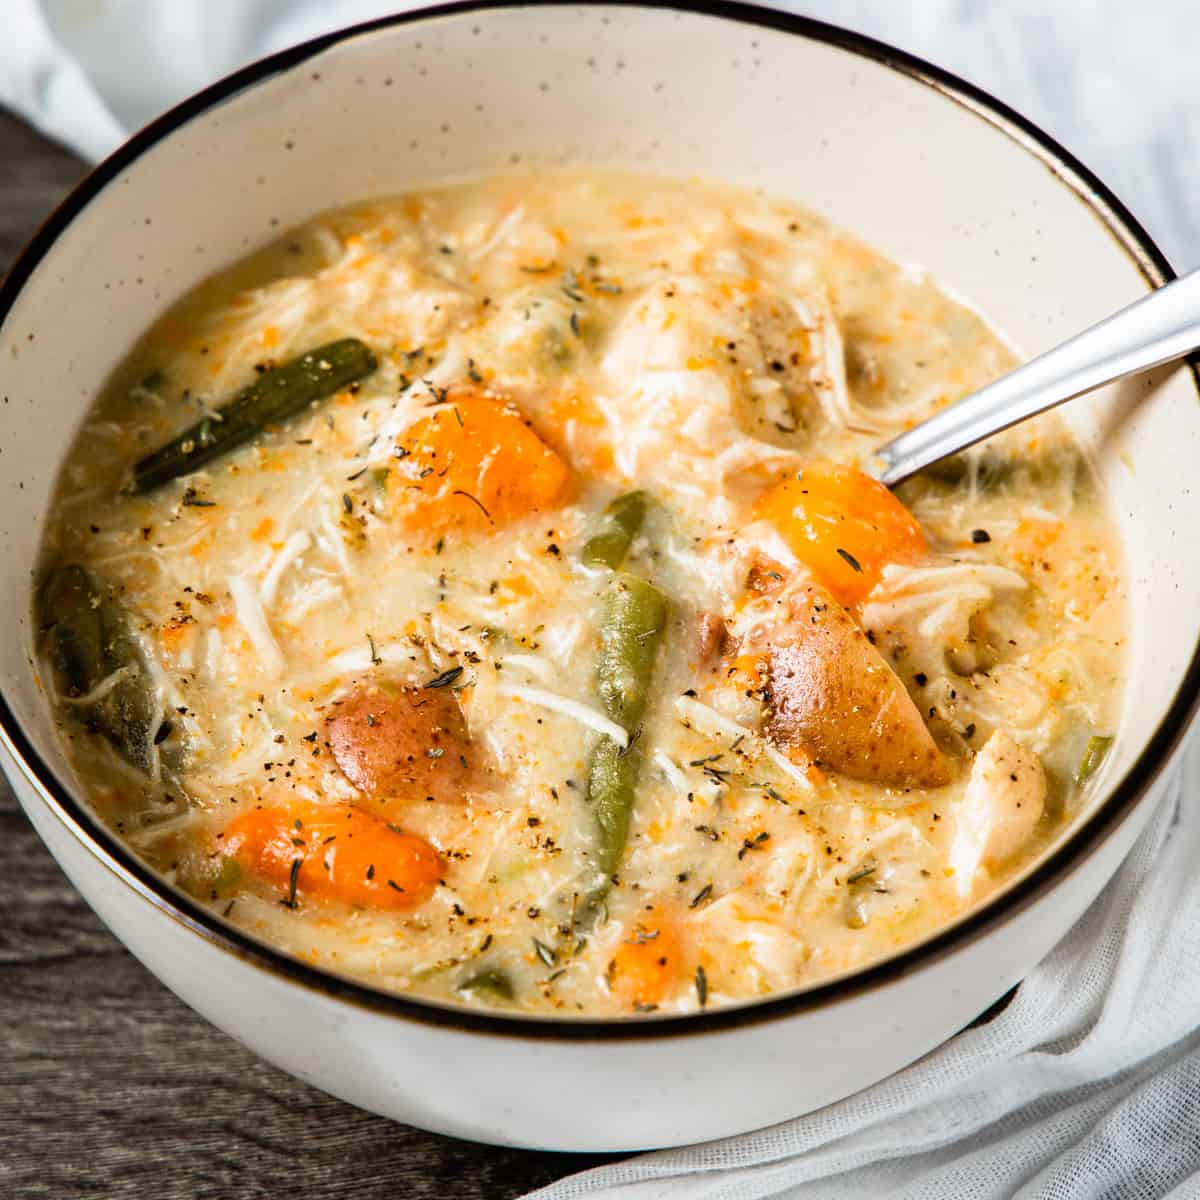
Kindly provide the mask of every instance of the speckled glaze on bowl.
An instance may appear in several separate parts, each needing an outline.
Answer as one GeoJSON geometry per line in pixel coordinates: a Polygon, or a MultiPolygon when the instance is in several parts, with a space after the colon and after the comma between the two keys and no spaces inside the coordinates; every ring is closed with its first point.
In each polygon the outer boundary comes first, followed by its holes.
{"type": "Polygon", "coordinates": [[[1190,368],[1160,372],[1072,405],[1069,416],[1097,451],[1128,546],[1133,632],[1123,725],[1089,813],[1002,895],[940,934],[868,970],[806,990],[697,1016],[607,1020],[534,1019],[454,1009],[376,991],[293,960],[226,925],[168,886],[103,829],[82,804],[31,663],[30,578],[48,495],[70,435],[106,375],[160,309],[202,277],[322,208],[493,168],[579,161],[715,177],[793,197],[863,235],[893,257],[922,264],[983,309],[1029,354],[1044,349],[1172,276],[1160,253],[1104,186],[1036,129],[975,89],[885,46],[808,20],[736,5],[701,4],[688,8],[480,4],[425,10],[322,38],[247,68],[157,120],[101,166],[43,227],[0,289],[0,587],[13,634],[0,644],[0,741],[5,767],[31,820],[75,885],[133,954],[196,1010],[273,1063],[355,1104],[432,1130],[499,1144],[596,1151],[675,1145],[751,1129],[811,1110],[879,1080],[952,1035],[1011,987],[1071,925],[1119,865],[1156,802],[1196,703],[1200,503],[1185,470],[1200,459],[1200,404],[1190,368]]]}

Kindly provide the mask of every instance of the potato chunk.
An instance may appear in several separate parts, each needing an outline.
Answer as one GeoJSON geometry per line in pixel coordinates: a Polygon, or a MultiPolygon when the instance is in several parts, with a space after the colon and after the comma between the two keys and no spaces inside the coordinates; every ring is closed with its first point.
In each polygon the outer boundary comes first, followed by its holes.
{"type": "Polygon", "coordinates": [[[855,779],[897,787],[940,787],[949,782],[952,774],[950,763],[936,745],[906,689],[858,625],[827,590],[815,584],[805,584],[791,598],[791,618],[783,641],[775,644],[767,657],[767,683],[771,711],[767,725],[768,735],[785,747],[803,749],[821,766],[855,779]]]}
{"type": "Polygon", "coordinates": [[[471,744],[457,699],[447,688],[393,687],[359,690],[341,701],[327,723],[327,737],[336,763],[350,783],[373,799],[425,800],[460,803],[476,775],[470,759],[471,744]]]}

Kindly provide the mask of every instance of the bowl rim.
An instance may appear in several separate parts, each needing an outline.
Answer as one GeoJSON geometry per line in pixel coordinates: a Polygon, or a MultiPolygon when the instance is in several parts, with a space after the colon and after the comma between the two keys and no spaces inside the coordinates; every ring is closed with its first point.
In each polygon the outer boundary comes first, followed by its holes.
{"type": "MultiPolygon", "coordinates": [[[[1045,895],[1122,825],[1169,763],[1200,706],[1200,632],[1176,694],[1133,764],[1087,820],[1027,875],[954,924],[880,962],[809,988],[695,1013],[581,1018],[478,1010],[413,995],[386,991],[311,965],[241,931],[167,883],[99,821],[50,768],[28,738],[0,687],[0,740],[21,775],[56,818],[114,876],[171,920],[247,964],[334,1001],[417,1023],[493,1035],[573,1041],[651,1039],[730,1030],[830,1006],[890,984],[911,970],[927,967],[981,938],[1045,895]]],[[[781,32],[850,52],[926,86],[1015,141],[1076,194],[1154,289],[1175,278],[1176,273],[1148,233],[1106,184],[1043,129],[979,87],[946,70],[871,37],[802,15],[730,0],[605,0],[604,7],[710,17],[781,32]]],[[[46,218],[0,282],[0,330],[29,279],[61,235],[101,191],[140,156],[192,120],[249,88],[358,36],[450,16],[539,7],[573,8],[564,0],[456,0],[365,21],[324,34],[255,61],[190,96],[149,123],[93,169],[46,218]]],[[[1196,359],[1189,360],[1193,385],[1200,395],[1200,370],[1196,359]]]]}

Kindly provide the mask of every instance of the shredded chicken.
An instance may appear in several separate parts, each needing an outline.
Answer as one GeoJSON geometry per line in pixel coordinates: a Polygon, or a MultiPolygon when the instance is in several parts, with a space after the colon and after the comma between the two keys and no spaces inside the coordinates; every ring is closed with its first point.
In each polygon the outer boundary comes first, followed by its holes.
{"type": "Polygon", "coordinates": [[[969,895],[976,883],[979,866],[993,866],[1011,858],[1029,841],[1043,813],[1046,793],[1045,773],[1037,755],[1022,746],[1003,730],[997,730],[975,758],[965,791],[955,808],[955,830],[949,853],[949,863],[954,872],[954,885],[962,896],[969,895]]]}

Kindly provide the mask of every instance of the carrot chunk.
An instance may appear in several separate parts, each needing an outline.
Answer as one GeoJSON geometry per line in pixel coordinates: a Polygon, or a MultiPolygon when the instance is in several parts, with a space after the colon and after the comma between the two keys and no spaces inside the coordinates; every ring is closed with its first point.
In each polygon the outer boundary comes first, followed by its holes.
{"type": "Polygon", "coordinates": [[[292,906],[304,899],[340,902],[373,909],[404,910],[418,906],[429,898],[442,873],[442,861],[431,844],[350,805],[323,805],[298,801],[286,805],[258,808],[240,814],[226,829],[221,852],[236,859],[243,870],[282,887],[284,902],[292,906]]]}
{"type": "Polygon", "coordinates": [[[418,421],[399,439],[395,467],[402,485],[409,525],[437,534],[458,528],[473,531],[491,531],[530,513],[558,505],[568,483],[568,469],[560,457],[542,441],[515,408],[471,392],[450,392],[444,406],[418,421]]]}
{"type": "Polygon", "coordinates": [[[846,465],[820,461],[807,464],[801,472],[768,490],[756,502],[754,517],[768,522],[777,530],[791,551],[843,605],[860,604],[879,580],[883,567],[890,562],[909,562],[920,558],[927,550],[926,538],[915,518],[886,487],[864,473],[846,465]]]}
{"type": "Polygon", "coordinates": [[[643,913],[631,927],[617,948],[608,968],[608,977],[613,993],[635,1008],[647,1009],[658,1005],[672,993],[683,972],[683,944],[675,922],[663,910],[655,908],[643,913]]]}

